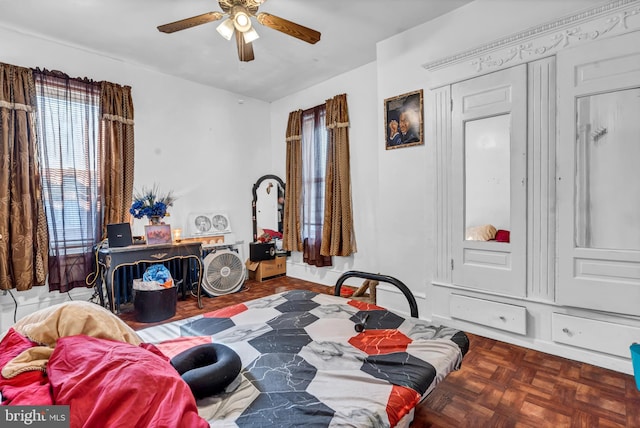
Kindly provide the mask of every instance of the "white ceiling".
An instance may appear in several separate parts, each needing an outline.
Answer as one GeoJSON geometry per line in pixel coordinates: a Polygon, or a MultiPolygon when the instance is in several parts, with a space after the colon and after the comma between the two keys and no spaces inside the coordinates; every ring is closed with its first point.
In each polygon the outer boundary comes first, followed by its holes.
{"type": "MultiPolygon", "coordinates": [[[[217,21],[170,34],[158,32],[157,26],[204,13],[221,10],[216,0],[0,0],[0,26],[89,50],[199,83],[270,102],[375,60],[377,42],[446,13],[472,0],[269,0],[258,9],[322,32],[321,40],[313,45],[253,22],[261,37],[253,43],[255,60],[247,63],[238,61],[235,40],[227,41],[216,32],[217,21]]],[[[47,64],[27,64],[46,68],[47,64]]]]}

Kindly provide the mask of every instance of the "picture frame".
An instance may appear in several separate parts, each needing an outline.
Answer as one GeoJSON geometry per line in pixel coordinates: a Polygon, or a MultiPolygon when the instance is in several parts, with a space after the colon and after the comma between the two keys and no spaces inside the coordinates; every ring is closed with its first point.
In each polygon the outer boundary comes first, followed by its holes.
{"type": "Polygon", "coordinates": [[[172,244],[172,235],[171,226],[167,224],[161,224],[159,225],[145,225],[145,229],[146,241],[147,245],[162,244],[172,244]]]}
{"type": "Polygon", "coordinates": [[[423,100],[423,90],[422,89],[389,98],[384,100],[384,124],[385,146],[386,150],[415,146],[424,144],[423,100]]]}

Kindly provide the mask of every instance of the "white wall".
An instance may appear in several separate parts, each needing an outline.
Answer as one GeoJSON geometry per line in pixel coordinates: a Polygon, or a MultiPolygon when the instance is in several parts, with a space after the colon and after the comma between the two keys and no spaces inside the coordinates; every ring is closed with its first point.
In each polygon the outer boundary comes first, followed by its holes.
{"type": "MultiPolygon", "coordinates": [[[[287,262],[287,275],[328,285],[334,284],[341,273],[348,270],[377,271],[378,262],[377,241],[385,238],[392,231],[378,228],[377,218],[380,210],[378,200],[378,182],[377,147],[384,146],[384,136],[379,136],[378,127],[382,130],[383,122],[378,123],[374,120],[378,105],[376,98],[376,63],[370,63],[293,95],[271,103],[271,136],[273,145],[277,152],[287,153],[285,138],[289,112],[299,109],[307,109],[323,103],[329,98],[342,93],[346,93],[350,120],[349,136],[350,140],[352,195],[355,232],[358,252],[349,257],[333,257],[334,265],[330,268],[315,268],[303,263],[301,253],[294,252],[287,262]]],[[[278,175],[285,178],[285,158],[281,157],[281,164],[274,168],[278,175]]]]}
{"type": "MultiPolygon", "coordinates": [[[[229,214],[232,228],[237,239],[245,242],[244,254],[248,254],[248,244],[252,239],[251,209],[252,185],[261,175],[272,172],[271,167],[260,160],[270,158],[273,152],[270,140],[269,104],[256,100],[179,79],[78,48],[0,28],[0,61],[26,67],[37,67],[63,71],[71,76],[87,77],[131,86],[135,112],[135,131],[136,159],[134,185],[136,189],[156,183],[162,191],[173,190],[178,199],[165,222],[185,230],[188,212],[223,210],[229,214]]],[[[11,291],[18,301],[17,319],[41,307],[68,299],[67,293],[49,292],[46,286],[22,292],[11,291]]],[[[14,303],[10,295],[0,293],[0,332],[13,323],[14,303]]],[[[92,294],[92,290],[80,289],[71,291],[73,298],[86,299],[92,294]]],[[[134,234],[142,234],[145,220],[134,220],[134,234]]]]}

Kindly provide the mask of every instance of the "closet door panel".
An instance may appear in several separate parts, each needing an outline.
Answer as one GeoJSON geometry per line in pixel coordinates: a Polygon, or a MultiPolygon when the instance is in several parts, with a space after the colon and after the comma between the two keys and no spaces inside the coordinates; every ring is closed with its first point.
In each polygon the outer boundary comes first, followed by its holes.
{"type": "Polygon", "coordinates": [[[558,111],[559,123],[558,146],[558,220],[559,282],[557,288],[557,299],[560,304],[618,313],[640,315],[640,210],[640,108],[640,33],[636,32],[595,42],[586,46],[560,52],[557,57],[558,73],[558,111]]]}
{"type": "Polygon", "coordinates": [[[526,118],[526,106],[527,70],[526,65],[522,65],[452,85],[452,212],[452,280],[453,284],[514,296],[524,296],[526,292],[526,139],[527,135],[526,118]],[[494,230],[485,225],[510,233],[508,242],[497,242],[492,239],[494,230]]]}

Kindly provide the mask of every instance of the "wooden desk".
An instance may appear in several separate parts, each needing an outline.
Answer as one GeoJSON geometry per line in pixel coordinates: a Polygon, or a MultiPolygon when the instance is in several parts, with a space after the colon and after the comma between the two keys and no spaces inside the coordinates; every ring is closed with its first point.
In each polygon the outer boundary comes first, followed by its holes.
{"type": "Polygon", "coordinates": [[[201,242],[183,242],[171,244],[145,245],[134,245],[125,247],[100,249],[98,253],[98,261],[100,272],[98,276],[97,284],[101,305],[104,306],[104,302],[102,290],[102,283],[106,287],[109,309],[115,313],[119,313],[119,301],[115,299],[114,282],[114,277],[117,269],[126,266],[132,266],[142,263],[158,263],[180,258],[183,262],[183,276],[182,289],[183,299],[186,295],[186,287],[187,273],[189,269],[189,259],[197,260],[198,270],[197,303],[199,308],[203,308],[201,300],[201,283],[203,272],[201,257],[201,242]]]}

